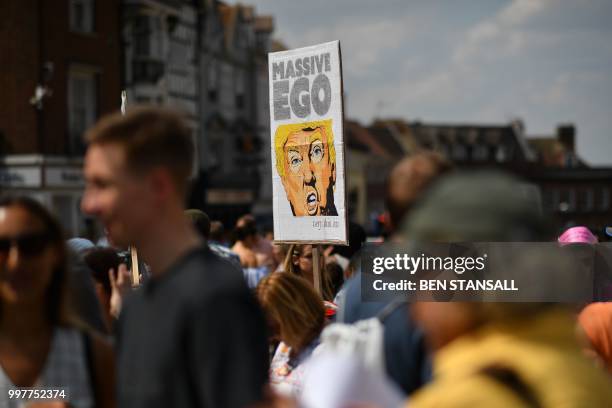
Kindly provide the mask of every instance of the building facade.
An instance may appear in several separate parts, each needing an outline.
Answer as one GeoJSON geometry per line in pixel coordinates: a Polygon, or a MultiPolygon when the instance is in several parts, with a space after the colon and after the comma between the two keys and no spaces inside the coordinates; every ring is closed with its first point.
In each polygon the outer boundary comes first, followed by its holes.
{"type": "Polygon", "coordinates": [[[211,217],[231,225],[237,217],[247,212],[271,213],[270,206],[263,203],[271,199],[271,184],[264,181],[266,176],[271,176],[265,162],[266,142],[269,150],[267,70],[267,57],[273,25],[272,18],[256,16],[254,8],[242,5],[231,6],[217,0],[125,0],[122,13],[123,23],[125,81],[129,102],[167,106],[186,113],[193,130],[198,162],[194,171],[194,186],[188,205],[208,212],[211,217]]]}
{"type": "Polygon", "coordinates": [[[199,39],[198,2],[187,0],[125,0],[122,9],[122,28],[124,59],[125,85],[128,95],[128,104],[150,104],[168,106],[185,113],[195,136],[200,134],[199,101],[199,69],[198,49],[199,39]]]}
{"type": "Polygon", "coordinates": [[[267,72],[267,54],[270,50],[273,19],[267,16],[256,16],[253,7],[240,5],[230,6],[218,1],[207,1],[203,14],[200,76],[201,80],[200,105],[202,132],[199,154],[200,158],[199,177],[192,199],[195,206],[201,207],[214,219],[221,220],[230,227],[240,215],[251,212],[271,222],[271,190],[270,156],[267,72]]]}
{"type": "Polygon", "coordinates": [[[170,107],[186,114],[193,133],[198,162],[194,172],[195,186],[189,205],[204,209],[229,224],[239,215],[252,211],[271,218],[271,199],[267,73],[267,53],[271,50],[272,17],[256,16],[254,8],[241,5],[231,6],[215,0],[26,0],[0,3],[0,11],[7,24],[0,26],[0,82],[6,102],[0,110],[0,188],[36,196],[47,204],[59,215],[71,234],[82,234],[87,224],[78,209],[84,185],[81,172],[82,158],[85,148],[82,135],[100,116],[119,109],[121,89],[127,89],[128,109],[135,104],[150,104],[170,107]]]}
{"type": "Polygon", "coordinates": [[[603,241],[610,239],[604,232],[606,226],[612,225],[612,206],[611,201],[612,187],[609,182],[612,178],[612,168],[590,168],[579,156],[575,150],[576,128],[571,124],[560,125],[553,136],[530,136],[525,134],[523,123],[519,120],[497,125],[469,124],[453,124],[410,122],[398,119],[375,122],[371,129],[383,129],[394,136],[408,154],[424,149],[439,151],[459,168],[469,170],[503,170],[514,174],[525,181],[524,192],[533,196],[534,204],[539,205],[544,213],[552,217],[559,233],[570,226],[581,225],[586,226],[603,241]]]}
{"type": "Polygon", "coordinates": [[[0,5],[0,13],[5,24],[0,25],[0,84],[5,102],[0,105],[0,190],[32,196],[46,204],[59,218],[70,235],[85,235],[91,224],[80,214],[79,207],[84,185],[82,173],[83,133],[100,116],[118,109],[120,105],[121,76],[119,0],[42,0],[4,1],[0,5]]]}

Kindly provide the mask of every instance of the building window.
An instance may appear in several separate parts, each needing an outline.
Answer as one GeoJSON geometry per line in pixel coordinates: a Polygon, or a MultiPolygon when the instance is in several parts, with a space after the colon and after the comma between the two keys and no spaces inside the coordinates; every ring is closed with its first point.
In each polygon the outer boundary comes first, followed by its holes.
{"type": "Polygon", "coordinates": [[[149,56],[150,52],[150,39],[148,34],[140,34],[134,36],[134,54],[137,56],[149,56]]]}
{"type": "Polygon", "coordinates": [[[70,30],[74,32],[91,33],[94,31],[94,0],[70,0],[70,10],[69,14],[70,18],[70,30]]]}
{"type": "Polygon", "coordinates": [[[86,129],[91,126],[95,122],[97,114],[97,80],[95,70],[78,67],[73,67],[69,70],[68,81],[68,116],[70,144],[70,150],[74,153],[80,153],[84,151],[83,135],[86,129]]]}
{"type": "Polygon", "coordinates": [[[250,33],[249,29],[245,26],[242,26],[240,30],[239,29],[238,42],[238,47],[241,49],[248,49],[251,41],[250,40],[250,33]]]}
{"type": "Polygon", "coordinates": [[[450,147],[445,143],[439,143],[438,146],[437,151],[441,154],[446,158],[450,158],[450,147]]]}
{"type": "Polygon", "coordinates": [[[588,212],[592,211],[594,207],[594,190],[591,188],[589,188],[583,192],[584,196],[584,202],[582,208],[583,211],[588,212]]]}
{"type": "Polygon", "coordinates": [[[147,58],[141,58],[132,62],[132,79],[134,83],[143,83],[156,84],[164,74],[165,70],[163,62],[155,59],[147,58]]]}
{"type": "Polygon", "coordinates": [[[556,188],[553,188],[551,194],[552,199],[551,201],[552,205],[552,209],[555,211],[560,211],[561,203],[561,194],[560,189],[556,188]]]}
{"type": "Polygon", "coordinates": [[[495,157],[496,161],[499,162],[506,162],[508,159],[508,155],[507,150],[505,146],[500,145],[496,148],[495,157]]]}
{"type": "Polygon", "coordinates": [[[610,207],[610,189],[603,187],[601,190],[601,196],[600,209],[603,211],[607,211],[610,207]]]}
{"type": "Polygon", "coordinates": [[[207,73],[207,83],[209,100],[216,101],[217,97],[218,81],[218,75],[217,66],[212,60],[208,66],[207,73]]]}
{"type": "Polygon", "coordinates": [[[236,106],[239,110],[240,109],[244,108],[245,102],[245,95],[244,97],[245,91],[244,76],[242,72],[239,71],[237,75],[235,84],[236,88],[236,106]]]}
{"type": "Polygon", "coordinates": [[[166,34],[163,22],[158,16],[140,15],[133,18],[132,27],[132,35],[135,57],[144,57],[158,59],[163,59],[168,56],[165,55],[166,45],[166,34]]]}
{"type": "Polygon", "coordinates": [[[150,17],[145,15],[139,15],[134,18],[132,26],[132,32],[134,43],[134,52],[135,56],[142,56],[146,57],[150,55],[151,51],[151,30],[150,17]]]}
{"type": "Polygon", "coordinates": [[[475,161],[484,161],[488,160],[489,156],[489,150],[487,146],[480,144],[478,144],[474,146],[472,154],[472,159],[475,161]]]}
{"type": "Polygon", "coordinates": [[[567,188],[560,191],[560,197],[559,204],[558,208],[560,212],[574,212],[576,209],[576,193],[575,189],[571,188],[567,188]]]}
{"type": "Polygon", "coordinates": [[[165,30],[165,26],[161,18],[157,17],[151,19],[151,36],[152,40],[151,51],[151,57],[163,59],[167,56],[165,52],[166,48],[167,34],[165,30]]]}
{"type": "Polygon", "coordinates": [[[169,46],[168,63],[179,68],[183,68],[188,65],[193,61],[190,58],[190,46],[180,40],[174,39],[169,42],[169,46]]]}
{"type": "Polygon", "coordinates": [[[556,197],[553,190],[549,188],[545,187],[542,190],[542,204],[543,208],[547,211],[556,211],[557,209],[557,203],[554,201],[559,198],[557,197],[559,196],[556,197]]]}
{"type": "Polygon", "coordinates": [[[583,212],[591,212],[594,208],[594,192],[593,188],[586,188],[580,189],[576,191],[576,210],[583,212]]]}
{"type": "Polygon", "coordinates": [[[244,97],[244,95],[242,94],[237,94],[236,97],[236,107],[239,109],[243,109],[245,104],[244,97]]]}
{"type": "Polygon", "coordinates": [[[456,143],[452,145],[452,151],[451,155],[453,160],[461,161],[465,161],[468,157],[468,153],[466,148],[465,146],[461,144],[456,142],[456,143]]]}

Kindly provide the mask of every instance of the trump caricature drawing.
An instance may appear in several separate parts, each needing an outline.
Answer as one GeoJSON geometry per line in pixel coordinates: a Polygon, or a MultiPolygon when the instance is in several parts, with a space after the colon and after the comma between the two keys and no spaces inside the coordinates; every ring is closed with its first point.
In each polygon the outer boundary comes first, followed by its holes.
{"type": "Polygon", "coordinates": [[[296,124],[282,125],[278,127],[275,133],[274,144],[277,170],[282,182],[289,203],[294,216],[338,216],[334,201],[334,195],[336,176],[336,159],[331,120],[323,120],[296,124]]]}

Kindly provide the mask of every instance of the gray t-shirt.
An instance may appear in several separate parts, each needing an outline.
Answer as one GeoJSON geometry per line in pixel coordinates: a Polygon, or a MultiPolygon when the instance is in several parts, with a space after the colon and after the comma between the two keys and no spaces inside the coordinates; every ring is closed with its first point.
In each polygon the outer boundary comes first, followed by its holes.
{"type": "Polygon", "coordinates": [[[152,278],[141,288],[127,298],[118,326],[118,407],[131,408],[180,407],[245,407],[261,400],[264,386],[267,380],[269,364],[265,321],[258,305],[246,286],[240,271],[205,246],[192,251],[177,262],[159,278],[152,278]]]}

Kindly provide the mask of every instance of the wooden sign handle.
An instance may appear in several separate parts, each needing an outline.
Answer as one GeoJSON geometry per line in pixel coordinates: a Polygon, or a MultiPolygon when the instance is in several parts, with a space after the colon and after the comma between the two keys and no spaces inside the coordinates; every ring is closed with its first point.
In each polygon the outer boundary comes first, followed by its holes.
{"type": "Polygon", "coordinates": [[[140,283],[140,277],[138,259],[137,249],[133,246],[131,246],[130,249],[131,262],[132,280],[132,285],[137,287],[140,283]]]}
{"type": "MultiPolygon", "coordinates": [[[[133,246],[130,246],[129,250],[130,250],[131,261],[132,281],[132,286],[138,286],[140,283],[140,278],[137,249],[133,246]]],[[[127,95],[126,90],[122,90],[121,95],[121,111],[122,115],[126,115],[127,95]]]]}
{"type": "Polygon", "coordinates": [[[321,250],[319,245],[313,245],[312,248],[313,273],[314,287],[317,293],[321,296],[323,296],[321,274],[321,250]]]}

